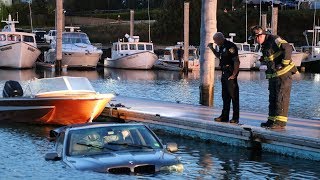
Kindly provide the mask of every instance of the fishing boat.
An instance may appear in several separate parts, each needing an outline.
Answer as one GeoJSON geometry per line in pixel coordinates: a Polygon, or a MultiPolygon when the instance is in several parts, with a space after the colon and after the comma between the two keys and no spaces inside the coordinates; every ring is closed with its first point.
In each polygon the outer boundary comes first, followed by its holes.
{"type": "MultiPolygon", "coordinates": [[[[63,32],[62,37],[62,59],[61,61],[62,65],[67,65],[68,68],[96,68],[98,62],[102,54],[102,50],[92,45],[87,34],[79,31],[75,32],[76,29],[80,29],[77,27],[65,27],[70,29],[70,32],[63,32]]],[[[44,53],[44,63],[55,63],[56,57],[56,40],[54,39],[51,44],[51,49],[44,53]]]]}
{"type": "Polygon", "coordinates": [[[314,26],[314,29],[310,30],[307,30],[303,33],[306,39],[307,45],[305,46],[301,46],[301,51],[307,53],[307,58],[302,61],[301,63],[301,67],[304,67],[306,72],[320,73],[320,42],[319,40],[320,26],[314,26]],[[310,45],[308,40],[307,33],[311,33],[313,34],[312,39],[312,44],[310,45]]]}
{"type": "Polygon", "coordinates": [[[20,69],[25,68],[32,68],[35,64],[35,62],[40,54],[41,53],[37,46],[35,38],[35,34],[31,33],[23,32],[16,32],[15,24],[20,22],[13,19],[9,13],[8,19],[0,21],[7,24],[0,33],[0,67],[16,68],[20,69]]]}
{"type": "Polygon", "coordinates": [[[24,90],[17,81],[7,81],[4,87],[3,94],[3,98],[0,99],[0,122],[8,123],[9,122],[19,122],[41,124],[45,124],[66,125],[91,122],[99,116],[107,104],[114,96],[111,94],[100,94],[94,90],[88,79],[83,77],[74,77],[62,76],[62,77],[39,79],[30,81],[24,90]]]}
{"type": "MultiPolygon", "coordinates": [[[[175,45],[166,47],[163,51],[163,54],[160,54],[158,59],[154,65],[155,70],[156,69],[171,70],[175,70],[179,71],[183,70],[184,64],[183,65],[184,61],[182,58],[182,67],[178,67],[180,62],[178,58],[178,49],[184,46],[184,42],[179,42],[175,45]]],[[[200,68],[199,54],[198,49],[194,46],[189,46],[189,50],[188,69],[191,70],[199,70],[200,68]]]]}
{"type": "MultiPolygon", "coordinates": [[[[252,51],[250,44],[244,43],[235,43],[238,49],[239,60],[240,62],[239,70],[252,70],[259,69],[259,64],[260,66],[259,60],[261,56],[262,55],[258,52],[256,52],[252,51]]],[[[216,69],[220,69],[219,63],[219,59],[217,58],[215,58],[215,67],[216,69]]]]}
{"type": "Polygon", "coordinates": [[[126,37],[128,41],[124,41],[123,39],[119,39],[117,42],[113,43],[111,53],[111,58],[105,58],[104,61],[104,66],[107,67],[111,68],[132,69],[151,69],[157,60],[158,59],[154,51],[153,43],[149,42],[139,42],[139,36],[130,36],[127,34],[124,36],[126,37]]]}

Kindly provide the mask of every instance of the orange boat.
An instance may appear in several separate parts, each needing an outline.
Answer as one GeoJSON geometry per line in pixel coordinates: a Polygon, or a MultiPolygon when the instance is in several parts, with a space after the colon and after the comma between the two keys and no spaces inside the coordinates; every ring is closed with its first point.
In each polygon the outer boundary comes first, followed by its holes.
{"type": "MultiPolygon", "coordinates": [[[[98,94],[93,88],[87,78],[81,77],[71,77],[63,76],[63,77],[40,79],[35,80],[30,82],[26,89],[30,91],[30,95],[20,96],[14,95],[19,92],[19,88],[8,90],[12,92],[8,92],[6,88],[3,93],[5,98],[0,99],[0,121],[11,122],[22,122],[44,124],[66,125],[91,122],[99,116],[107,104],[115,95],[109,94],[98,94]]],[[[8,83],[8,87],[12,88],[12,84],[8,83]]]]}

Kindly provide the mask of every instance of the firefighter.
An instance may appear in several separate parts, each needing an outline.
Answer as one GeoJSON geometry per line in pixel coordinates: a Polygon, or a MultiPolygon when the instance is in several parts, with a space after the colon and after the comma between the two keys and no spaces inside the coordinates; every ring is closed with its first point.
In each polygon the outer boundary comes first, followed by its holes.
{"type": "Polygon", "coordinates": [[[297,69],[291,59],[292,49],[291,45],[287,41],[276,35],[273,35],[267,32],[259,26],[253,26],[251,30],[252,35],[257,43],[261,45],[261,51],[263,55],[261,60],[267,64],[266,77],[269,81],[269,114],[267,122],[261,123],[261,127],[264,127],[274,129],[281,129],[285,128],[288,118],[289,103],[290,99],[290,94],[292,83],[292,75],[296,73],[297,69]]]}
{"type": "Polygon", "coordinates": [[[239,67],[240,63],[239,59],[237,46],[232,42],[226,40],[224,36],[221,32],[214,33],[213,40],[218,45],[218,50],[213,49],[213,43],[209,43],[208,46],[213,52],[217,58],[219,58],[220,62],[219,64],[221,68],[222,74],[221,78],[222,90],[223,108],[222,112],[220,116],[214,119],[214,120],[218,122],[222,122],[239,123],[239,88],[237,78],[239,71],[239,67]],[[231,101],[232,101],[233,111],[233,117],[229,122],[229,114],[231,101]]]}

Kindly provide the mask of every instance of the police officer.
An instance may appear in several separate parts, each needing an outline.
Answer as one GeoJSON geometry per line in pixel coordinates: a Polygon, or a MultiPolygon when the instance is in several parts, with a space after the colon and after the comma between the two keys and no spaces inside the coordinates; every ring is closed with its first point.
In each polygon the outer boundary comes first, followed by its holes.
{"type": "Polygon", "coordinates": [[[208,46],[213,52],[217,58],[219,58],[220,62],[219,64],[221,68],[222,74],[221,78],[222,88],[223,109],[220,116],[214,119],[215,121],[220,122],[229,122],[229,114],[231,101],[232,101],[233,111],[233,117],[230,121],[230,123],[239,123],[239,88],[237,78],[239,71],[239,67],[240,63],[239,59],[237,46],[232,42],[226,40],[224,36],[221,32],[214,33],[213,40],[218,45],[218,50],[213,49],[213,43],[209,43],[208,46]]]}
{"type": "Polygon", "coordinates": [[[261,45],[261,50],[263,55],[262,60],[266,62],[267,66],[266,74],[266,78],[269,79],[269,116],[267,122],[261,123],[261,127],[264,127],[274,129],[281,129],[285,128],[288,118],[288,113],[290,97],[290,93],[292,84],[292,74],[296,73],[297,69],[291,59],[292,49],[291,45],[286,41],[280,37],[276,35],[269,34],[259,26],[255,26],[251,28],[252,37],[253,36],[256,42],[261,45]]]}

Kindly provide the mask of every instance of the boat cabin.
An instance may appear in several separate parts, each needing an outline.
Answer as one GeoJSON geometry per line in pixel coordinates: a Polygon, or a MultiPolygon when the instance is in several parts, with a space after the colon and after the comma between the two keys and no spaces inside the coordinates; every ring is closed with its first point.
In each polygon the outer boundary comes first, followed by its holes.
{"type": "Polygon", "coordinates": [[[153,43],[141,42],[123,42],[120,41],[113,43],[112,50],[112,59],[114,59],[132,54],[143,52],[147,51],[154,52],[153,43]]]}
{"type": "Polygon", "coordinates": [[[34,35],[29,33],[15,32],[0,32],[0,45],[12,44],[13,43],[20,42],[24,42],[31,45],[36,46],[35,36],[34,35]]]}
{"type": "Polygon", "coordinates": [[[65,44],[73,44],[78,43],[89,44],[89,45],[91,44],[89,38],[86,33],[78,32],[64,32],[62,36],[62,43],[65,44]]]}
{"type": "MultiPolygon", "coordinates": [[[[161,59],[165,61],[179,61],[178,56],[178,50],[181,46],[182,48],[182,57],[184,53],[183,44],[183,42],[178,42],[177,45],[173,46],[166,47],[163,52],[163,54],[159,55],[159,59],[161,59]]],[[[189,62],[191,59],[191,61],[199,59],[199,53],[198,49],[194,46],[189,46],[189,62]]]]}

